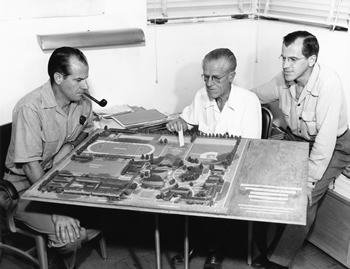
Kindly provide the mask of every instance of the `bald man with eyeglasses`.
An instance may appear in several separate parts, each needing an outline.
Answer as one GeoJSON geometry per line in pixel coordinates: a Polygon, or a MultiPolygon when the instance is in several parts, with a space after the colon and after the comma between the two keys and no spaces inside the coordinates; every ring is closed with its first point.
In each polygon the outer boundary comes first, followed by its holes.
{"type": "Polygon", "coordinates": [[[261,138],[261,108],[260,103],[256,96],[249,91],[234,85],[233,82],[236,72],[237,61],[235,56],[228,48],[219,48],[208,53],[204,58],[202,62],[202,66],[203,72],[202,77],[206,85],[197,92],[192,103],[184,109],[180,117],[168,123],[167,127],[170,132],[191,129],[195,126],[198,126],[198,130],[204,133],[211,134],[226,134],[241,136],[245,138],[261,138]]]}
{"type": "MultiPolygon", "coordinates": [[[[192,103],[184,109],[180,117],[167,124],[168,131],[177,131],[190,129],[194,126],[198,126],[198,130],[207,134],[225,134],[241,136],[245,138],[261,138],[261,106],[257,96],[249,91],[234,85],[233,82],[236,72],[236,68],[237,64],[235,56],[229,49],[223,48],[219,48],[208,53],[204,58],[202,62],[203,73],[202,77],[206,85],[197,92],[192,103]]],[[[221,268],[221,263],[224,257],[225,248],[225,244],[232,246],[232,242],[227,242],[230,231],[234,230],[232,222],[225,220],[209,218],[191,218],[190,223],[191,238],[190,243],[189,260],[200,254],[205,254],[207,257],[203,268],[208,269],[217,269],[221,268]],[[208,234],[208,228],[215,232],[208,234]]],[[[176,254],[172,259],[172,263],[178,265],[184,263],[184,258],[182,254],[176,254]]]]}

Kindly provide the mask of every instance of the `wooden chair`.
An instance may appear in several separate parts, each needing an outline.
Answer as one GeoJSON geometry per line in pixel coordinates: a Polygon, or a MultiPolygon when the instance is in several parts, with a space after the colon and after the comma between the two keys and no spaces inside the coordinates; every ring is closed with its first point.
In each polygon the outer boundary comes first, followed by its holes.
{"type": "MultiPolygon", "coordinates": [[[[2,234],[2,228],[0,225],[0,261],[1,263],[2,250],[7,250],[18,254],[30,260],[35,264],[41,269],[48,269],[48,262],[46,244],[46,240],[45,235],[39,233],[30,228],[23,223],[14,219],[14,215],[17,204],[18,203],[19,195],[17,191],[11,182],[3,180],[0,180],[0,191],[4,191],[8,195],[9,199],[9,206],[6,211],[0,205],[0,213],[1,225],[4,225],[8,230],[7,234],[2,234]],[[20,249],[16,247],[10,245],[3,242],[4,237],[10,233],[18,233],[30,237],[34,239],[36,243],[34,247],[26,251],[20,249]]],[[[107,252],[105,239],[102,233],[101,233],[99,241],[101,255],[104,260],[107,260],[107,252]]]]}
{"type": "Polygon", "coordinates": [[[4,243],[3,240],[2,228],[0,228],[0,252],[2,249],[11,251],[16,253],[31,260],[34,264],[38,265],[40,269],[44,269],[48,268],[48,264],[46,248],[46,241],[44,235],[38,233],[26,226],[22,223],[15,221],[14,216],[15,209],[17,205],[19,197],[18,193],[14,186],[9,182],[4,180],[0,180],[0,190],[6,192],[9,198],[9,206],[7,210],[2,209],[1,216],[1,223],[4,224],[10,233],[19,233],[32,238],[35,239],[36,245],[37,246],[25,251],[10,245],[4,243]],[[37,252],[37,258],[33,255],[37,252]]]}
{"type": "MultiPolygon", "coordinates": [[[[6,193],[9,198],[10,204],[7,210],[4,210],[0,205],[0,263],[1,265],[2,250],[7,250],[18,254],[31,260],[34,264],[38,265],[40,269],[44,269],[48,268],[48,261],[46,247],[46,241],[45,236],[31,229],[21,222],[14,219],[14,214],[17,203],[18,203],[19,195],[13,184],[2,179],[6,169],[5,164],[6,153],[10,142],[12,127],[12,122],[4,125],[0,126],[0,135],[1,139],[0,144],[0,190],[6,193]],[[35,239],[35,247],[25,251],[5,243],[3,239],[11,233],[18,233],[35,239]],[[5,227],[6,232],[2,231],[5,227]]],[[[105,260],[107,260],[107,251],[105,239],[102,232],[99,239],[100,251],[101,257],[105,260]]]]}

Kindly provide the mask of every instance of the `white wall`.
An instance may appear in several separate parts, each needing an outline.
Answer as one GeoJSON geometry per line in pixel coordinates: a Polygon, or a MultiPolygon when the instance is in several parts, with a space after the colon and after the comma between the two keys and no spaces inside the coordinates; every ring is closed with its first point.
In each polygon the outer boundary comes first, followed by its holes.
{"type": "Polygon", "coordinates": [[[253,73],[251,72],[254,63],[252,56],[254,49],[254,35],[250,34],[255,31],[255,25],[254,21],[223,21],[219,22],[211,22],[180,24],[148,27],[147,38],[148,53],[153,55],[152,59],[147,64],[151,72],[151,80],[147,78],[144,90],[150,98],[143,101],[144,105],[148,107],[156,107],[169,113],[181,111],[187,105],[191,102],[197,90],[204,85],[201,76],[202,72],[201,63],[204,56],[211,50],[221,47],[225,47],[231,49],[236,56],[238,64],[237,69],[237,74],[235,80],[236,84],[246,88],[252,86],[253,73]],[[155,83],[156,79],[156,66],[158,73],[158,83],[155,83]],[[157,60],[154,54],[155,46],[157,50],[157,60]]]}
{"type": "Polygon", "coordinates": [[[149,26],[146,23],[146,6],[144,0],[124,1],[106,0],[106,15],[84,18],[65,18],[21,20],[5,21],[0,22],[0,36],[3,37],[0,46],[1,59],[0,64],[0,70],[2,77],[0,84],[1,93],[7,98],[0,98],[0,125],[11,121],[11,112],[15,104],[20,97],[44,83],[48,78],[46,70],[47,62],[51,52],[42,52],[36,40],[36,34],[52,34],[57,33],[116,28],[138,27],[143,29],[146,37],[146,45],[126,48],[91,49],[82,49],[88,58],[90,69],[89,83],[91,93],[98,99],[105,98],[111,104],[125,104],[143,106],[147,108],[154,108],[171,113],[181,111],[192,99],[197,89],[203,85],[201,78],[201,60],[207,52],[218,47],[228,47],[235,53],[238,59],[238,65],[236,83],[244,87],[251,87],[253,76],[252,70],[253,60],[255,23],[251,21],[230,21],[149,26]]]}
{"type": "Polygon", "coordinates": [[[231,20],[212,22],[153,25],[146,25],[146,5],[144,0],[122,1],[105,0],[107,12],[102,16],[86,18],[67,18],[0,21],[0,75],[0,89],[2,97],[0,99],[0,125],[11,122],[11,112],[18,99],[26,93],[43,84],[48,78],[46,67],[51,52],[42,52],[36,40],[36,35],[90,30],[135,27],[143,28],[146,39],[146,46],[100,49],[82,49],[88,59],[90,67],[89,85],[92,95],[99,99],[105,98],[111,104],[125,104],[142,106],[172,113],[181,111],[192,99],[195,93],[203,84],[201,77],[201,60],[208,51],[220,47],[229,47],[235,54],[238,61],[236,84],[242,87],[251,88],[266,81],[278,72],[281,66],[278,59],[280,54],[282,37],[295,29],[306,29],[316,34],[321,44],[320,61],[333,67],[341,77],[348,93],[350,89],[350,78],[346,64],[350,58],[349,53],[349,33],[332,33],[327,30],[267,21],[231,20]]]}
{"type": "MultiPolygon", "coordinates": [[[[37,35],[53,34],[60,33],[69,33],[100,30],[119,29],[137,27],[146,31],[146,1],[142,0],[120,0],[116,1],[112,0],[102,0],[105,11],[103,15],[98,16],[80,17],[68,17],[25,19],[25,18],[9,20],[2,20],[0,16],[0,77],[0,91],[1,95],[0,102],[0,125],[4,124],[11,121],[11,112],[15,104],[20,97],[44,83],[48,80],[47,69],[47,63],[51,52],[43,52],[39,46],[37,40],[37,35]]],[[[138,55],[141,48],[131,49],[111,49],[99,50],[89,49],[83,50],[87,56],[90,63],[90,83],[92,87],[92,92],[102,96],[111,88],[116,86],[118,81],[116,81],[117,73],[107,73],[117,64],[128,70],[130,63],[127,58],[128,54],[139,61],[143,61],[138,55]],[[99,78],[99,80],[93,80],[94,76],[99,78]]],[[[18,5],[18,13],[23,15],[23,10],[22,5],[18,5]]],[[[61,6],[65,2],[69,6],[68,1],[59,2],[61,6]]],[[[16,3],[28,0],[18,0],[12,3],[16,3]]],[[[29,0],[33,2],[37,0],[29,0]]],[[[59,9],[56,13],[60,13],[59,9]]]]}

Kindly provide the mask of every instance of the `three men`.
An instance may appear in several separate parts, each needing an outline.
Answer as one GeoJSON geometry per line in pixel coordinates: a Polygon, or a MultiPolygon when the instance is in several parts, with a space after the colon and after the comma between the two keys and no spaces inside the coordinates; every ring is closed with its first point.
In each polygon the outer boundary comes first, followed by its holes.
{"type": "MultiPolygon", "coordinates": [[[[65,156],[93,130],[93,122],[91,101],[84,98],[83,93],[88,90],[87,80],[89,73],[89,67],[85,55],[78,49],[67,47],[63,47],[55,50],[50,57],[48,65],[48,72],[50,80],[40,87],[24,96],[16,105],[13,111],[12,134],[5,165],[9,171],[5,174],[4,179],[12,182],[19,192],[23,191],[43,176],[48,170],[65,156]]],[[[49,247],[55,248],[62,257],[65,267],[70,269],[75,266],[76,252],[81,246],[81,244],[95,237],[105,225],[104,218],[90,217],[94,214],[102,215],[101,210],[82,208],[77,209],[73,206],[55,205],[37,202],[31,202],[20,199],[16,213],[15,218],[23,222],[33,229],[48,236],[49,247]]]]}
{"type": "MultiPolygon", "coordinates": [[[[343,169],[350,161],[350,150],[347,111],[346,102],[339,77],[330,69],[317,63],[319,47],[316,37],[304,30],[288,34],[283,41],[281,58],[284,70],[268,83],[253,90],[263,104],[278,100],[289,128],[287,139],[310,142],[309,179],[309,201],[307,226],[286,225],[276,245],[270,246],[267,252],[254,265],[260,268],[282,268],[290,265],[302,244],[315,217],[319,201],[326,191],[329,184],[343,169]]],[[[47,170],[60,160],[76,145],[92,131],[92,116],[91,103],[83,98],[83,92],[88,90],[87,80],[89,68],[85,57],[79,50],[65,47],[55,50],[50,59],[48,68],[50,81],[24,97],[17,104],[13,112],[13,132],[6,162],[9,172],[4,179],[17,183],[20,192],[43,176],[47,170]]],[[[184,109],[181,117],[169,123],[166,127],[171,131],[181,131],[198,124],[199,131],[206,133],[227,133],[248,138],[261,138],[261,109],[257,98],[249,92],[232,84],[235,75],[236,59],[229,49],[217,49],[207,54],[202,63],[205,86],[198,91],[192,103],[184,109]]],[[[50,246],[54,247],[62,254],[67,268],[74,268],[76,251],[83,241],[89,240],[98,234],[100,228],[91,230],[82,228],[75,212],[64,209],[21,200],[15,217],[38,231],[48,234],[50,246]]]]}
{"type": "MultiPolygon", "coordinates": [[[[347,106],[341,82],[337,74],[331,69],[318,63],[319,44],[315,36],[305,31],[296,31],[285,36],[283,40],[281,57],[283,70],[269,82],[252,90],[259,98],[262,104],[278,101],[288,127],[284,140],[303,141],[310,144],[309,162],[308,189],[308,197],[309,205],[307,209],[307,226],[293,225],[280,225],[273,244],[268,247],[259,238],[262,232],[256,232],[257,240],[260,244],[261,254],[253,265],[257,268],[288,268],[291,264],[303,243],[310,228],[315,219],[318,203],[325,193],[329,184],[350,162],[350,134],[348,127],[347,106]]],[[[257,224],[256,231],[259,227],[257,224]]]]}

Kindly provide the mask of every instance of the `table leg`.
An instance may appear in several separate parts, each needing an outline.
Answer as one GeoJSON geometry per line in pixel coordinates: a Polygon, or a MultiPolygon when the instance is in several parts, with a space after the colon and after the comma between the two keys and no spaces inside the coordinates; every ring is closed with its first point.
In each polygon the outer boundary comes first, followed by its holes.
{"type": "Polygon", "coordinates": [[[157,269],[161,269],[161,261],[160,244],[160,240],[159,223],[159,217],[157,213],[155,213],[155,237],[156,255],[156,267],[157,269]]]}
{"type": "Polygon", "coordinates": [[[187,269],[189,268],[189,243],[188,226],[188,216],[185,216],[185,229],[184,246],[184,268],[187,269]]]}
{"type": "Polygon", "coordinates": [[[247,260],[247,264],[250,266],[252,263],[252,256],[253,236],[253,221],[248,221],[248,241],[247,260]]]}

